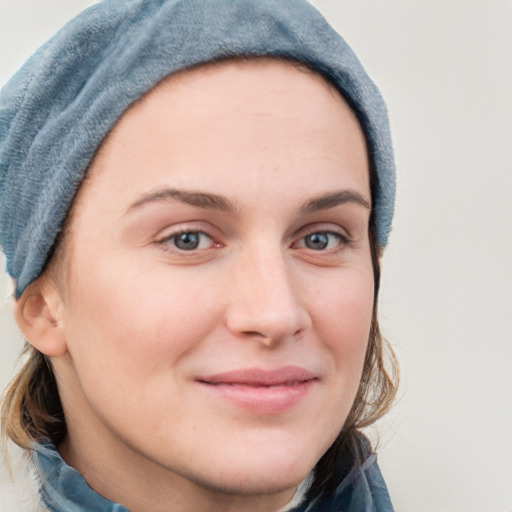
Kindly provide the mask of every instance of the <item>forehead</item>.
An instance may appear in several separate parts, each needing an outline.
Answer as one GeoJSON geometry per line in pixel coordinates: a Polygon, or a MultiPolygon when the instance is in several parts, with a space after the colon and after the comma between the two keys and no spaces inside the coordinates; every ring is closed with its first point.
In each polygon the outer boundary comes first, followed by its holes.
{"type": "MultiPolygon", "coordinates": [[[[205,85],[210,92],[215,85],[225,89],[238,89],[240,84],[249,81],[259,81],[271,84],[285,86],[291,82],[296,86],[298,81],[314,83],[321,86],[342,101],[343,99],[331,82],[302,62],[283,58],[259,56],[250,56],[246,57],[236,57],[204,63],[178,71],[168,76],[139,99],[126,111],[125,115],[138,105],[146,103],[156,96],[163,90],[170,88],[178,89],[182,88],[192,92],[190,84],[205,85]]],[[[254,93],[247,90],[248,94],[254,93]]]]}
{"type": "MultiPolygon", "coordinates": [[[[168,143],[187,137],[190,144],[201,143],[202,131],[211,128],[212,133],[228,123],[243,123],[244,118],[256,128],[268,121],[269,112],[277,117],[287,116],[308,125],[310,132],[322,129],[330,122],[332,128],[341,132],[344,138],[349,137],[365,140],[364,135],[356,116],[343,97],[328,80],[302,63],[281,59],[263,57],[239,58],[204,64],[170,75],[132,105],[121,117],[107,136],[97,152],[90,169],[94,169],[98,156],[107,152],[121,140],[131,138],[131,143],[138,144],[137,135],[149,129],[156,141],[158,130],[164,123],[168,143]],[[331,115],[334,103],[342,115],[336,117],[331,115]],[[252,110],[253,118],[248,120],[249,110],[252,110]]],[[[250,136],[250,130],[244,136],[250,136]]]]}
{"type": "Polygon", "coordinates": [[[254,183],[271,180],[278,187],[281,179],[291,178],[290,169],[283,169],[283,163],[292,168],[310,166],[310,179],[315,180],[315,169],[319,161],[334,160],[331,166],[343,168],[363,156],[364,164],[361,168],[364,182],[369,178],[364,136],[356,116],[336,89],[320,75],[301,64],[270,58],[252,58],[225,61],[204,65],[169,76],[128,109],[115,126],[98,152],[88,172],[87,184],[94,181],[117,194],[131,185],[140,188],[161,185],[162,171],[166,167],[169,179],[182,180],[173,170],[186,169],[189,175],[199,176],[202,184],[223,193],[223,184],[234,179],[254,183]]]}

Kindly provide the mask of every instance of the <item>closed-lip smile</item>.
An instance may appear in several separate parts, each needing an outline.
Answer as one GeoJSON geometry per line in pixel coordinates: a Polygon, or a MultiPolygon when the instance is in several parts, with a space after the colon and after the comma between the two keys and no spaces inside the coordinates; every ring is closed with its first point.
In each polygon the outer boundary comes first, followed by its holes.
{"type": "Polygon", "coordinates": [[[276,369],[248,368],[214,374],[197,378],[196,381],[210,392],[235,405],[256,413],[267,414],[277,414],[282,413],[294,407],[305,397],[318,378],[315,374],[303,368],[296,366],[286,366],[276,369]]]}

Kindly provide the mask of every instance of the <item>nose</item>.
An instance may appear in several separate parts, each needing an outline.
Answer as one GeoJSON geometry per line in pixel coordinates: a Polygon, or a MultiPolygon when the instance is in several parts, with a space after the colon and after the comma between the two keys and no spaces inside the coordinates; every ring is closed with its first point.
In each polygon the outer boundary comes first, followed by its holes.
{"type": "Polygon", "coordinates": [[[311,320],[307,310],[301,299],[301,286],[293,270],[291,262],[286,262],[286,257],[281,250],[262,250],[254,251],[247,257],[240,260],[233,270],[231,286],[230,301],[227,310],[226,320],[229,330],[238,337],[256,340],[269,347],[302,336],[311,324],[311,320]]]}

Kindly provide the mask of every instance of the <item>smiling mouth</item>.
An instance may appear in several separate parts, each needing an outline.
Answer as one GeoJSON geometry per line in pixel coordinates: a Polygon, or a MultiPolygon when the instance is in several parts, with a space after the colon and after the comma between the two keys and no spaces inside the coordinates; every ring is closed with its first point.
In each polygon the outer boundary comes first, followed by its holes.
{"type": "Polygon", "coordinates": [[[232,386],[230,387],[238,386],[242,386],[256,388],[268,388],[287,387],[296,386],[303,383],[308,381],[300,381],[288,381],[275,384],[253,383],[245,383],[241,382],[229,383],[213,383],[202,381],[203,383],[218,386],[232,386]]]}
{"type": "Polygon", "coordinates": [[[280,414],[293,408],[305,398],[318,379],[314,374],[302,368],[294,366],[288,366],[275,370],[264,370],[257,368],[252,368],[217,374],[211,376],[199,378],[196,381],[211,393],[221,399],[229,402],[230,404],[255,413],[264,414],[280,414]]]}

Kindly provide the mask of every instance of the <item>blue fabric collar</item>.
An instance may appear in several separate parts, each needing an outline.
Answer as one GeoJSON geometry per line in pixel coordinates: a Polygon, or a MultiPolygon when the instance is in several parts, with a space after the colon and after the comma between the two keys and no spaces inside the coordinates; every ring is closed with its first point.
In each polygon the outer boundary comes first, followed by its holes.
{"type": "MultiPolygon", "coordinates": [[[[60,456],[53,445],[47,444],[36,444],[32,453],[32,458],[37,470],[40,480],[41,487],[40,491],[42,502],[50,512],[129,512],[127,508],[119,504],[113,503],[100,496],[88,486],[85,480],[77,471],[66,464],[60,456]]],[[[318,499],[311,502],[300,504],[289,512],[394,512],[386,486],[378,466],[376,455],[371,453],[366,459],[361,466],[353,469],[342,481],[332,496],[327,499],[318,499]]]]}
{"type": "Polygon", "coordinates": [[[99,495],[88,486],[84,478],[74,469],[65,463],[53,445],[48,444],[36,444],[32,453],[32,459],[36,467],[40,480],[40,489],[41,499],[46,508],[51,512],[129,512],[127,508],[119,504],[112,503],[99,495]]]}

